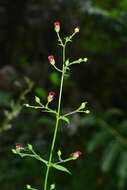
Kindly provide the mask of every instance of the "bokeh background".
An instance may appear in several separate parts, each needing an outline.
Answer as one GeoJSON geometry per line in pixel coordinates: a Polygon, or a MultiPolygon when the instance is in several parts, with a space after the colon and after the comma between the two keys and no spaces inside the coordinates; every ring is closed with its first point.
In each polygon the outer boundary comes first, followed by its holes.
{"type": "MultiPolygon", "coordinates": [[[[84,101],[88,101],[87,107],[92,111],[89,115],[76,114],[70,118],[71,125],[61,122],[56,147],[56,151],[60,148],[65,158],[77,149],[84,153],[81,158],[73,162],[65,164],[72,171],[72,177],[65,173],[52,170],[50,174],[49,184],[55,182],[56,189],[69,190],[94,190],[98,189],[109,190],[127,190],[127,184],[127,105],[127,0],[108,0],[104,1],[88,0],[20,0],[16,1],[6,0],[1,0],[0,5],[0,106],[1,110],[0,115],[0,190],[24,190],[26,184],[30,184],[34,187],[42,190],[42,186],[44,179],[45,167],[43,167],[35,160],[28,158],[22,159],[16,155],[12,154],[11,149],[14,148],[16,142],[20,142],[24,146],[28,143],[32,144],[38,153],[48,159],[49,150],[53,133],[54,121],[54,117],[22,106],[25,103],[35,104],[34,95],[41,97],[42,102],[46,102],[47,95],[49,91],[55,91],[58,96],[60,75],[50,66],[47,57],[53,54],[59,66],[61,63],[61,50],[57,43],[57,38],[53,28],[53,24],[56,20],[61,22],[61,34],[63,37],[72,33],[75,26],[79,25],[81,29],[67,49],[67,57],[73,60],[83,57],[88,57],[88,62],[78,65],[73,66],[68,78],[65,81],[62,102],[62,112],[75,109],[84,101]],[[30,81],[24,77],[26,77],[33,82],[33,88],[30,81]]],[[[57,95],[52,107],[56,107],[58,97],[57,95]]]]}

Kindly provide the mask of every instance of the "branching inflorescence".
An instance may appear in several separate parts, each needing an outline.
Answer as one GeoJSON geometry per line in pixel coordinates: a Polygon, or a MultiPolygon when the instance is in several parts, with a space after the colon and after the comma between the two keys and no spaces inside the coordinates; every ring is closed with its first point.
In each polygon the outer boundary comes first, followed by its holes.
{"type": "MultiPolygon", "coordinates": [[[[27,107],[35,109],[40,109],[44,112],[48,112],[55,115],[56,117],[56,122],[54,130],[54,133],[48,160],[46,160],[35,152],[31,144],[29,144],[25,147],[21,147],[23,146],[19,143],[16,143],[15,148],[16,149],[12,149],[12,152],[22,157],[31,157],[36,159],[46,165],[46,172],[44,181],[43,190],[51,190],[55,189],[55,184],[51,184],[49,188],[48,185],[48,180],[50,168],[52,167],[56,169],[64,172],[71,173],[67,168],[61,165],[61,164],[72,160],[76,160],[83,153],[79,151],[77,151],[71,154],[68,158],[65,159],[61,158],[62,154],[61,149],[57,151],[58,160],[55,162],[52,161],[57,134],[59,126],[59,120],[63,120],[68,123],[70,122],[68,116],[69,116],[76,113],[84,113],[89,114],[90,111],[86,109],[86,106],[87,102],[83,102],[78,108],[70,112],[63,115],[61,113],[61,102],[63,86],[64,78],[66,74],[67,71],[71,69],[70,66],[83,62],[87,62],[87,58],[81,58],[77,60],[73,61],[71,61],[68,59],[66,59],[65,50],[68,42],[71,42],[73,37],[80,31],[80,27],[77,26],[74,30],[73,34],[69,36],[66,37],[62,40],[59,33],[60,31],[60,22],[55,22],[54,25],[54,29],[57,35],[59,45],[61,46],[62,50],[62,68],[58,68],[56,65],[55,59],[53,55],[48,56],[49,63],[54,67],[54,69],[61,73],[60,89],[59,92],[58,105],[56,110],[51,109],[50,106],[51,103],[54,99],[57,93],[53,92],[49,92],[47,99],[47,103],[44,105],[39,97],[35,96],[35,101],[38,105],[37,106],[26,104],[24,105],[27,107]]],[[[34,188],[33,188],[29,185],[28,184],[25,188],[33,190],[38,190],[34,188]]]]}

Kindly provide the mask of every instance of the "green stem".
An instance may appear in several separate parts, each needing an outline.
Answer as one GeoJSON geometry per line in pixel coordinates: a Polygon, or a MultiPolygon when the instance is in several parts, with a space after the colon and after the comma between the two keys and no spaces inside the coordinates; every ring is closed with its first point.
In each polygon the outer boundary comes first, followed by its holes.
{"type": "Polygon", "coordinates": [[[60,161],[55,163],[56,164],[64,163],[69,161],[74,160],[72,156],[71,158],[70,158],[63,160],[60,161]]]}
{"type": "Polygon", "coordinates": [[[78,108],[77,110],[75,110],[64,115],[63,116],[65,117],[73,114],[79,112],[78,108]]]}
{"type": "Polygon", "coordinates": [[[54,65],[52,66],[58,71],[62,73],[62,70],[58,68],[54,65]]]}
{"type": "Polygon", "coordinates": [[[48,180],[49,172],[51,166],[50,164],[52,160],[53,153],[56,140],[57,133],[59,125],[60,112],[61,106],[61,100],[62,96],[63,84],[65,69],[64,67],[65,59],[65,52],[66,42],[63,47],[63,66],[61,79],[60,90],[59,94],[58,107],[56,118],[56,123],[54,133],[52,142],[51,147],[49,158],[49,159],[46,172],[44,184],[44,190],[47,190],[47,184],[48,180]]]}
{"type": "Polygon", "coordinates": [[[60,37],[59,32],[57,32],[58,42],[59,40],[60,44],[63,48],[64,50],[65,46],[62,41],[60,37]]]}

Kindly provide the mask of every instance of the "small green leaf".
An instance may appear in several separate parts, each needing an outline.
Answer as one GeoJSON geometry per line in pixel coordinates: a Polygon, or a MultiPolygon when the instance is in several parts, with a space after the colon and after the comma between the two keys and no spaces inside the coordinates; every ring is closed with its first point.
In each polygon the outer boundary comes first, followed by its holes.
{"type": "Polygon", "coordinates": [[[34,90],[36,95],[41,97],[46,98],[47,97],[47,93],[45,89],[43,88],[35,88],[35,90],[34,90]]]}
{"type": "Polygon", "coordinates": [[[51,72],[49,77],[51,82],[55,85],[59,85],[60,81],[60,75],[56,72],[51,72]]]}
{"type": "Polygon", "coordinates": [[[60,165],[55,164],[51,164],[51,166],[58,170],[69,173],[70,174],[72,173],[66,168],[60,165]]]}
{"type": "Polygon", "coordinates": [[[63,120],[69,124],[70,122],[68,118],[64,116],[60,116],[60,119],[63,120]]]}
{"type": "Polygon", "coordinates": [[[41,102],[40,103],[40,98],[36,96],[35,95],[35,99],[36,103],[40,104],[41,102]]]}

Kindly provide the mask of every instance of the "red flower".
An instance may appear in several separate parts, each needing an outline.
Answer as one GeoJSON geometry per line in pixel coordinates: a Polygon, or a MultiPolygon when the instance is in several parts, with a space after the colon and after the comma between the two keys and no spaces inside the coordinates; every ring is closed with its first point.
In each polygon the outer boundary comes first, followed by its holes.
{"type": "Polygon", "coordinates": [[[60,24],[61,26],[60,22],[55,22],[54,25],[54,30],[57,32],[61,31],[60,30],[60,24]]]}
{"type": "Polygon", "coordinates": [[[80,29],[80,27],[78,25],[74,30],[75,33],[78,33],[80,29]]]}
{"type": "Polygon", "coordinates": [[[49,59],[50,64],[54,65],[55,64],[55,60],[53,55],[49,55],[51,56],[48,56],[48,61],[49,59]]]}
{"type": "Polygon", "coordinates": [[[15,146],[17,151],[21,151],[19,150],[24,149],[22,148],[20,143],[16,143],[15,146]]]}
{"type": "Polygon", "coordinates": [[[48,97],[48,102],[50,102],[55,98],[53,97],[57,94],[54,92],[49,92],[48,97]]]}
{"type": "Polygon", "coordinates": [[[73,153],[72,154],[73,159],[76,159],[82,155],[82,152],[78,151],[73,153]]]}

